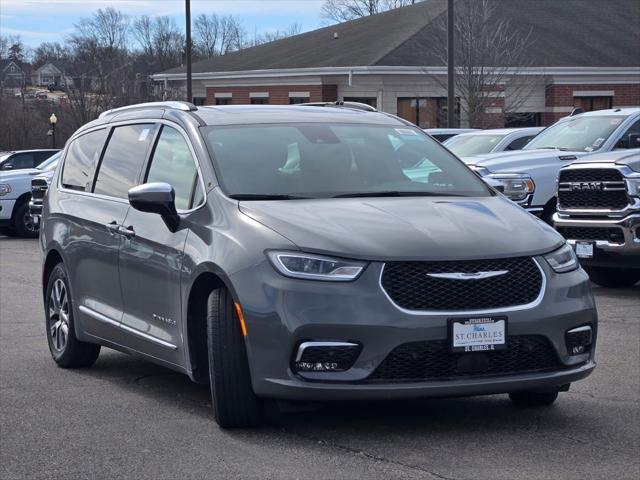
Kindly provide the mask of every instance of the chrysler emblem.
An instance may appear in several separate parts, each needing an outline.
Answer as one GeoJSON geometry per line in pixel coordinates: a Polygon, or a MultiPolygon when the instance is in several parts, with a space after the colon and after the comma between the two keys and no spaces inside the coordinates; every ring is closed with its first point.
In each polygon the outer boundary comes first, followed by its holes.
{"type": "Polygon", "coordinates": [[[508,273],[508,270],[502,270],[498,271],[492,271],[470,272],[441,273],[431,273],[427,274],[427,276],[435,278],[455,280],[478,280],[490,278],[500,276],[508,273]]]}

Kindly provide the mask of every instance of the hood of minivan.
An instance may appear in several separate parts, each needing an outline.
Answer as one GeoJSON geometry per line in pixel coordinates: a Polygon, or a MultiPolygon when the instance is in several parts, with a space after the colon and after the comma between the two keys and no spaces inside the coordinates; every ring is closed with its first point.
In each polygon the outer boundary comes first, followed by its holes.
{"type": "Polygon", "coordinates": [[[558,162],[562,160],[567,162],[589,154],[588,152],[574,151],[566,151],[547,149],[538,149],[534,150],[524,150],[508,152],[501,152],[472,157],[463,158],[466,164],[479,166],[487,168],[490,172],[511,173],[520,173],[523,168],[535,165],[537,161],[542,162],[558,162]]]}
{"type": "Polygon", "coordinates": [[[244,201],[238,204],[241,212],[284,236],[304,251],[367,260],[454,260],[513,257],[539,254],[549,252],[563,243],[562,237],[550,227],[503,197],[472,198],[436,197],[407,197],[403,198],[367,198],[267,201],[244,201]]]}

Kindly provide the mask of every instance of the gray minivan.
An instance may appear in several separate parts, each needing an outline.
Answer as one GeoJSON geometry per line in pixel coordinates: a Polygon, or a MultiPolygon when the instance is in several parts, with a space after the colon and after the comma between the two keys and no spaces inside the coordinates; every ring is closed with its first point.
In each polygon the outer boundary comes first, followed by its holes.
{"type": "Polygon", "coordinates": [[[48,344],[53,358],[60,367],[86,367],[96,362],[101,346],[137,354],[187,375],[196,382],[210,383],[215,419],[224,428],[259,424],[266,399],[324,401],[508,393],[515,404],[548,405],[573,382],[588,376],[594,368],[597,315],[587,276],[562,236],[491,188],[446,149],[413,125],[394,116],[343,105],[311,106],[235,106],[197,107],[180,101],[130,106],[106,112],[72,136],[44,201],[40,241],[43,254],[43,286],[48,344]]]}

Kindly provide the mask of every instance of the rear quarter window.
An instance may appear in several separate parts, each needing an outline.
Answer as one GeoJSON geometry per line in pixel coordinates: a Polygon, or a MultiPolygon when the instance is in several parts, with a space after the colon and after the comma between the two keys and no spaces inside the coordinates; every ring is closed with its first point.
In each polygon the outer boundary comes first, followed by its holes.
{"type": "Polygon", "coordinates": [[[96,167],[104,141],[106,131],[102,129],[85,134],[72,141],[68,148],[63,168],[62,177],[62,183],[63,187],[81,191],[90,191],[93,182],[96,167]]]}

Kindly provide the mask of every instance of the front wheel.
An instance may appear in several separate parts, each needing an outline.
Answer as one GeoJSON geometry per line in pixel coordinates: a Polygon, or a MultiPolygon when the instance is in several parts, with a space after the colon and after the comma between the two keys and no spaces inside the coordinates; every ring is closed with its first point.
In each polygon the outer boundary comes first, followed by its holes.
{"type": "Polygon", "coordinates": [[[216,422],[223,428],[249,427],[259,425],[263,418],[263,403],[253,392],[243,333],[234,306],[234,302],[229,292],[225,287],[213,291],[209,296],[207,303],[207,336],[210,383],[213,409],[216,422]]]}
{"type": "Polygon", "coordinates": [[[608,288],[628,288],[634,286],[640,279],[640,269],[622,269],[603,267],[587,267],[586,270],[590,278],[590,280],[600,286],[608,288]]]}
{"type": "Polygon", "coordinates": [[[92,366],[97,359],[100,351],[99,345],[79,341],[76,337],[73,310],[72,298],[70,294],[69,281],[63,264],[59,263],[53,269],[48,280],[45,299],[46,333],[50,352],[55,362],[62,368],[78,368],[92,366]]]}
{"type": "Polygon", "coordinates": [[[21,237],[32,238],[37,237],[39,230],[38,225],[35,224],[29,210],[29,205],[27,201],[24,201],[16,206],[16,210],[14,218],[14,229],[17,235],[21,237]]]}

